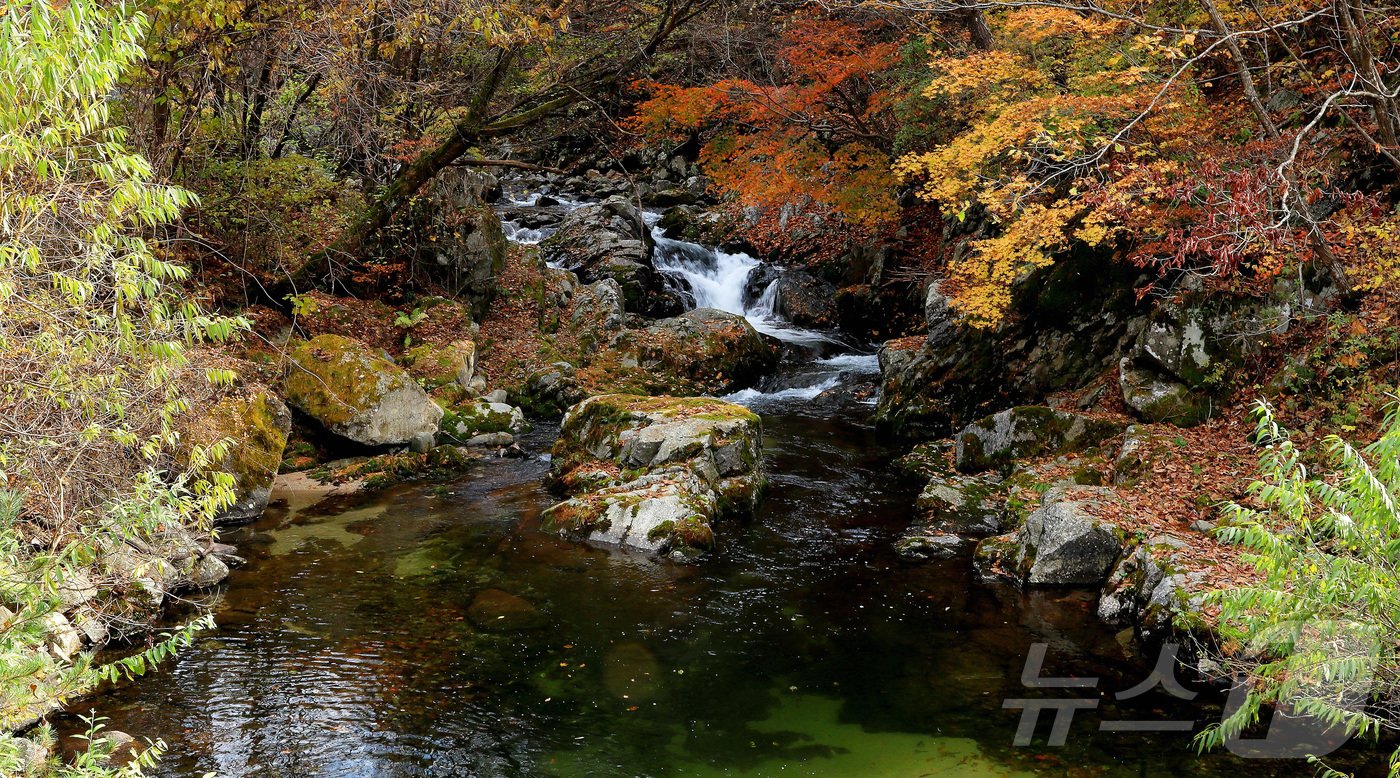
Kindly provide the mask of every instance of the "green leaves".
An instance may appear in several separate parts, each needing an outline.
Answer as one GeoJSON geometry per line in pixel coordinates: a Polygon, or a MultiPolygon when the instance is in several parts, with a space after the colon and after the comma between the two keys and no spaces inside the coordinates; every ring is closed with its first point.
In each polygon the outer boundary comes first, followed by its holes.
{"type": "Polygon", "coordinates": [[[1321,452],[1300,452],[1275,421],[1269,408],[1260,404],[1255,439],[1261,445],[1260,466],[1263,478],[1251,486],[1252,502],[1227,506],[1218,537],[1241,547],[1262,578],[1260,584],[1211,593],[1209,601],[1221,607],[1219,631],[1228,643],[1226,662],[1249,676],[1253,683],[1248,702],[1218,726],[1201,733],[1199,746],[1217,747],[1257,722],[1263,706],[1287,707],[1354,735],[1376,736],[1380,729],[1396,727],[1395,713],[1385,706],[1367,707],[1371,701],[1392,698],[1400,665],[1400,625],[1394,618],[1400,611],[1400,519],[1395,498],[1400,492],[1400,406],[1391,406],[1375,443],[1359,450],[1336,436],[1328,437],[1321,452]],[[1310,472],[1308,461],[1326,463],[1325,473],[1310,472]]]}
{"type": "MultiPolygon", "coordinates": [[[[126,132],[112,124],[110,108],[121,74],[141,58],[147,20],[124,2],[19,0],[0,6],[0,331],[0,416],[7,426],[0,438],[0,695],[0,731],[26,721],[102,682],[142,673],[190,641],[194,633],[210,624],[207,617],[175,632],[153,647],[110,665],[95,665],[89,655],[73,653],[77,619],[104,620],[101,608],[132,582],[98,566],[117,549],[184,525],[206,523],[214,510],[232,500],[231,478],[200,474],[228,451],[227,443],[181,454],[178,420],[192,405],[191,396],[236,380],[228,369],[197,370],[192,355],[199,344],[229,339],[248,327],[246,320],[210,315],[178,288],[190,271],[157,251],[152,237],[195,199],[189,192],[157,183],[147,160],[125,148],[126,132]]],[[[59,773],[74,776],[112,775],[95,747],[59,773]]],[[[14,754],[15,741],[0,737],[0,767],[14,754]]],[[[158,750],[151,750],[139,762],[149,766],[158,750]]],[[[119,773],[139,775],[139,766],[119,773]]]]}

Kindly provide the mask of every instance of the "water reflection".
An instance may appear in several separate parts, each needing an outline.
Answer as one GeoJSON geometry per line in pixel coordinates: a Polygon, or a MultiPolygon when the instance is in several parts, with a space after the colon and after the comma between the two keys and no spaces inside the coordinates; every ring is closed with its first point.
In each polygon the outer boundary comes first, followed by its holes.
{"type": "Polygon", "coordinates": [[[221,628],[160,674],[103,696],[97,707],[117,728],[164,738],[173,746],[160,775],[280,776],[953,775],[1135,775],[1238,768],[1222,757],[1197,764],[1184,735],[1099,735],[1085,718],[1064,749],[1010,749],[1017,713],[1001,709],[1002,698],[1026,694],[1017,681],[1028,643],[1049,641],[1056,674],[1103,675],[1110,689],[1133,685],[1140,662],[1093,619],[1091,598],[1071,592],[1022,593],[972,583],[967,559],[912,568],[888,550],[912,499],[911,486],[893,481],[874,433],[848,419],[766,415],[772,488],[759,518],[724,531],[718,560],[702,568],[660,564],[644,556],[574,545],[538,530],[539,513],[550,501],[538,485],[546,463],[494,461],[460,484],[413,484],[369,498],[341,498],[313,508],[275,510],[234,538],[251,562],[234,574],[219,612],[221,628]]]}

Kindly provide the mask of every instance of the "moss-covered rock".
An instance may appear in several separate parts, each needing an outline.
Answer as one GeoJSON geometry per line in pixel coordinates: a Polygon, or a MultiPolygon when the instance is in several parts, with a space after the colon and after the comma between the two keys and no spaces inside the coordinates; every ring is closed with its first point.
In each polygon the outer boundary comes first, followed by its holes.
{"type": "Polygon", "coordinates": [[[267,390],[257,390],[246,395],[225,398],[209,410],[205,427],[210,433],[210,442],[227,437],[235,441],[229,456],[217,466],[234,477],[235,503],[220,511],[216,518],[219,523],[236,523],[250,521],[261,515],[267,504],[273,480],[279,470],[291,429],[291,415],[285,404],[267,390]]]}
{"type": "Polygon", "coordinates": [[[715,521],[725,516],[750,514],[756,507],[764,485],[761,455],[761,419],[746,408],[714,399],[604,395],[577,404],[566,416],[553,452],[552,478],[571,498],[546,511],[545,526],[588,540],[669,555],[679,559],[695,559],[713,543],[715,521]]]}
{"type": "Polygon", "coordinates": [[[696,309],[673,318],[659,321],[647,328],[640,339],[639,360],[641,368],[670,384],[668,388],[677,393],[723,394],[752,386],[777,364],[778,352],[743,316],[713,309],[696,309]]]}
{"type": "Polygon", "coordinates": [[[464,389],[470,386],[475,375],[476,357],[476,347],[474,341],[466,338],[444,345],[423,343],[408,349],[400,359],[407,371],[427,389],[431,390],[454,384],[464,389]]]}
{"type": "Polygon", "coordinates": [[[993,469],[1008,469],[1020,459],[1082,451],[1098,445],[1122,432],[1128,425],[1117,420],[1097,418],[1041,406],[1019,406],[986,417],[964,428],[956,438],[955,466],[961,471],[970,473],[993,469]]]}
{"type": "Polygon", "coordinates": [[[417,437],[435,435],[444,412],[408,373],[387,359],[372,353],[356,341],[336,335],[322,335],[296,345],[289,354],[291,361],[284,385],[288,402],[329,431],[348,440],[367,446],[406,445],[417,437]]]}
{"type": "Polygon", "coordinates": [[[504,433],[517,434],[527,429],[527,423],[521,409],[507,404],[479,399],[445,409],[438,433],[445,439],[456,442],[465,443],[478,436],[490,433],[504,433]]]}

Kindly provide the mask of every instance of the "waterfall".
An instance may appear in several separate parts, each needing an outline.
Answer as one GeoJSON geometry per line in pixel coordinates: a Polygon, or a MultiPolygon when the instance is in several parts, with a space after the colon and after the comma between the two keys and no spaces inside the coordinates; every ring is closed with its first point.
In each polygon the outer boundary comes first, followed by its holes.
{"type": "Polygon", "coordinates": [[[659,227],[654,226],[659,215],[647,213],[645,217],[652,230],[652,236],[656,245],[653,261],[654,267],[666,277],[682,279],[685,283],[676,285],[676,290],[696,307],[712,308],[744,316],[756,330],[792,345],[809,349],[821,349],[841,344],[829,334],[793,326],[777,313],[778,289],[777,282],[770,283],[753,303],[746,302],[745,290],[750,274],[762,264],[759,260],[743,252],[728,252],[694,243],[667,238],[659,227]]]}
{"type": "Polygon", "coordinates": [[[652,235],[656,242],[653,264],[661,273],[684,279],[689,284],[690,295],[695,307],[712,308],[746,316],[757,312],[745,308],[744,291],[749,274],[761,264],[757,259],[742,253],[729,253],[692,243],[666,238],[659,228],[653,228],[652,235]]]}

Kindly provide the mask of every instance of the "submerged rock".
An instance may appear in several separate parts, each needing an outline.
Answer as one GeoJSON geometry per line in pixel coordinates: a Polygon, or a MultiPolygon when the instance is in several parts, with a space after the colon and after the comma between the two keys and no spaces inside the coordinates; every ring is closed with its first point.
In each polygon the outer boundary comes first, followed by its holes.
{"type": "Polygon", "coordinates": [[[905,533],[896,543],[894,547],[897,554],[912,561],[928,561],[956,557],[970,542],[958,535],[933,531],[913,531],[905,533]]]}
{"type": "Polygon", "coordinates": [[[1004,575],[1032,586],[1094,586],[1102,584],[1124,549],[1125,535],[1116,525],[1095,515],[1116,497],[1111,489],[1100,487],[1057,486],[1043,496],[1041,506],[1031,513],[1022,527],[1010,533],[986,539],[977,545],[976,556],[979,570],[985,575],[1004,575]]]}
{"type": "Polygon", "coordinates": [[[286,396],[291,405],[339,437],[368,446],[406,445],[417,436],[437,433],[443,412],[409,374],[388,360],[374,354],[355,341],[337,335],[321,335],[295,346],[289,355],[292,361],[285,383],[286,396]]]}
{"type": "Polygon", "coordinates": [[[500,589],[491,588],[481,591],[473,599],[467,611],[468,619],[479,629],[495,632],[507,632],[543,628],[549,621],[533,604],[523,598],[500,589]]]}
{"type": "Polygon", "coordinates": [[[568,412],[553,451],[552,478],[573,497],[546,510],[544,526],[581,538],[689,560],[713,547],[715,522],[724,516],[752,514],[765,482],[761,462],[761,420],[746,408],[714,399],[605,395],[587,399],[568,412]]]}
{"type": "Polygon", "coordinates": [[[1001,411],[965,427],[956,438],[955,467],[964,472],[977,472],[990,469],[1008,467],[1021,459],[1079,451],[1096,446],[1123,431],[1127,425],[1117,421],[1097,418],[1041,406],[1022,406],[1001,411]]]}

